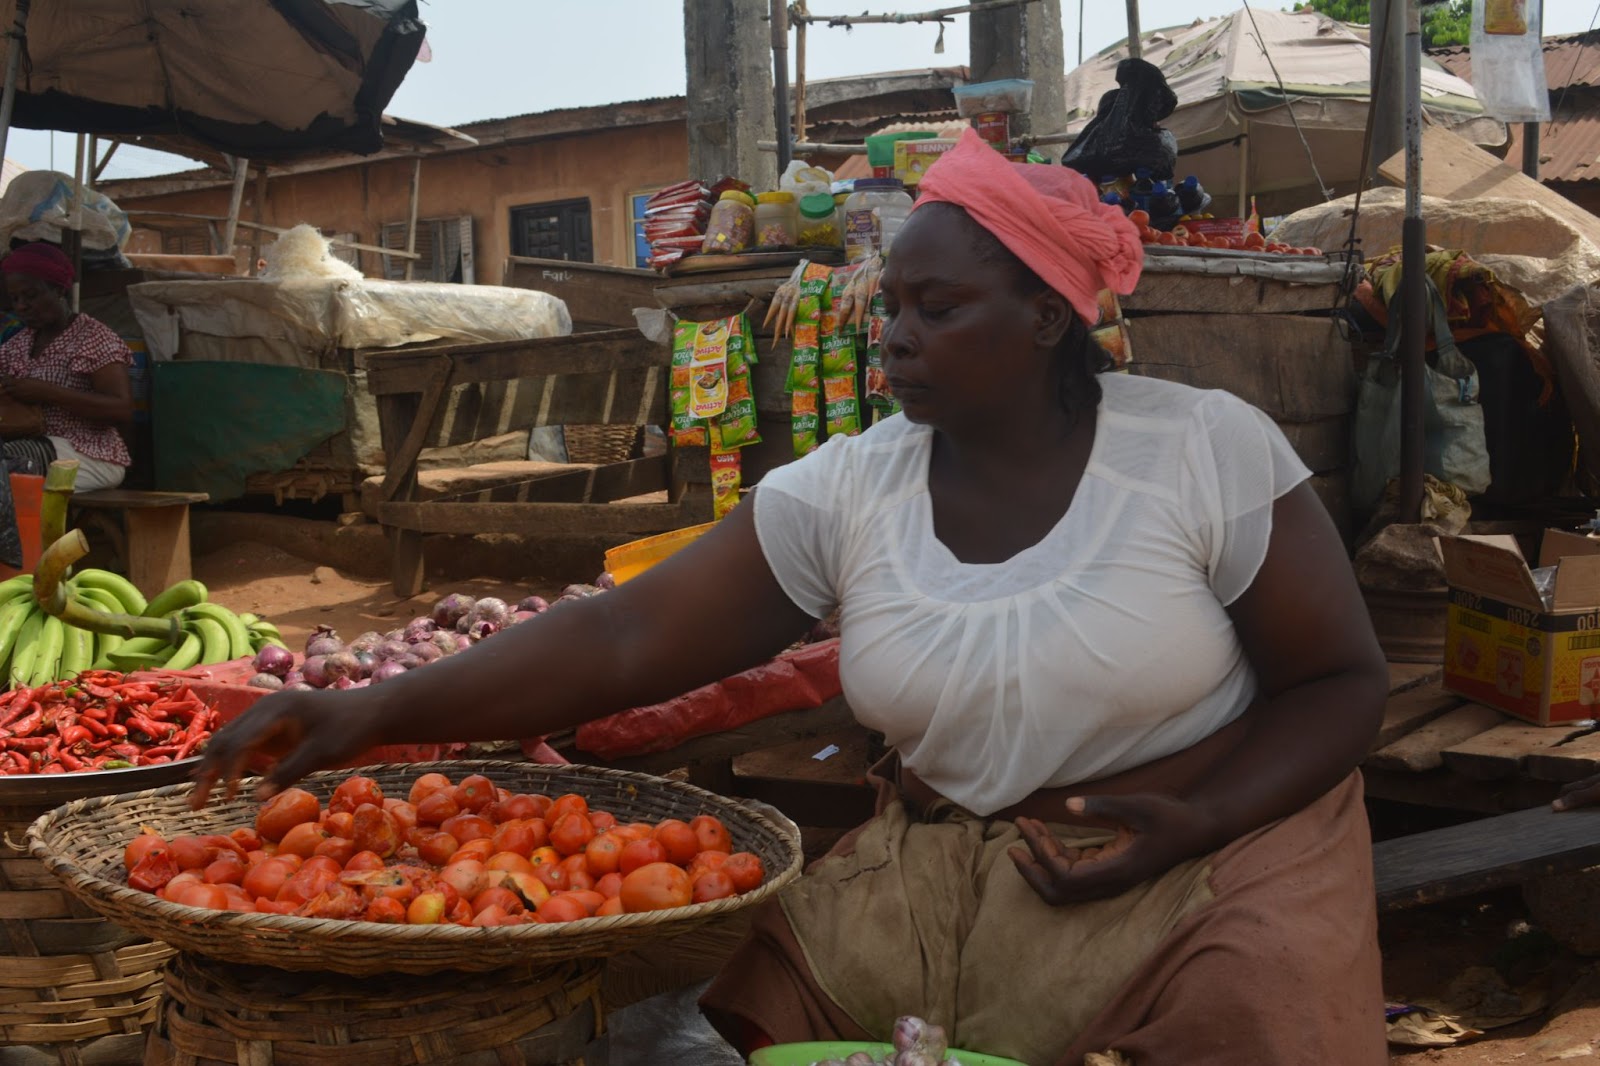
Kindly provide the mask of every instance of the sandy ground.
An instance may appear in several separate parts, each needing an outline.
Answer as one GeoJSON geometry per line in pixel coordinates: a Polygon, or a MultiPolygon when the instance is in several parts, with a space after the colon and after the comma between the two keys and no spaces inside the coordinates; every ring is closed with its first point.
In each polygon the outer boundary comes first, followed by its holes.
{"type": "MultiPolygon", "coordinates": [[[[1519,892],[1508,891],[1387,915],[1382,924],[1386,990],[1391,1000],[1406,1002],[1441,996],[1462,973],[1474,967],[1490,967],[1521,993],[1530,991],[1551,1006],[1527,1021],[1492,1030],[1483,1038],[1459,1046],[1435,1049],[1394,1049],[1393,1063],[1408,1066],[1487,1066],[1491,1064],[1600,1061],[1600,960],[1582,959],[1530,926],[1519,892]]],[[[385,631],[425,612],[446,592],[499,596],[513,602],[530,593],[552,597],[566,581],[588,580],[592,575],[573,575],[554,581],[525,586],[484,579],[451,581],[410,600],[396,598],[386,581],[350,577],[269,546],[245,542],[195,559],[195,576],[208,585],[213,599],[239,611],[250,611],[276,621],[290,646],[298,647],[317,625],[330,625],[348,640],[367,630],[385,631]]]]}

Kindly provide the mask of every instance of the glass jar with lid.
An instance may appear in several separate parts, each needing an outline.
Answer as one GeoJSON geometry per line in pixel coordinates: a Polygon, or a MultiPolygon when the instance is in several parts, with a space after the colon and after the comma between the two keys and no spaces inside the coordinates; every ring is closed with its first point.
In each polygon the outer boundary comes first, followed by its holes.
{"type": "Polygon", "coordinates": [[[747,193],[737,190],[726,190],[713,207],[708,223],[702,250],[702,254],[737,254],[749,249],[754,233],[756,200],[747,193]]]}
{"type": "Polygon", "coordinates": [[[853,192],[845,204],[846,225],[844,237],[848,258],[853,262],[887,250],[884,239],[886,229],[891,240],[911,211],[914,202],[899,180],[892,178],[857,179],[853,192]]]}
{"type": "Polygon", "coordinates": [[[799,218],[794,194],[787,191],[775,191],[758,194],[755,212],[755,247],[762,250],[793,248],[798,244],[799,218]]]}
{"type": "Polygon", "coordinates": [[[842,232],[838,222],[839,214],[833,197],[825,192],[802,197],[799,205],[801,217],[799,243],[802,247],[819,247],[842,248],[842,232]]]}

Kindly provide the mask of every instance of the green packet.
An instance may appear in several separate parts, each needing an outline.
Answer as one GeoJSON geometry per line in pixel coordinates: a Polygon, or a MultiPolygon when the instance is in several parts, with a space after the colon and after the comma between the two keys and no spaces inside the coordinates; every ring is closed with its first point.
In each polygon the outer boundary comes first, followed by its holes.
{"type": "Polygon", "coordinates": [[[673,325],[673,350],[670,368],[669,395],[670,435],[674,444],[681,446],[695,446],[709,444],[709,435],[704,421],[693,416],[691,412],[691,385],[693,378],[693,355],[699,335],[700,323],[680,320],[673,325]]]}
{"type": "Polygon", "coordinates": [[[815,390],[797,390],[791,396],[791,426],[793,449],[796,458],[804,457],[817,449],[820,444],[820,428],[819,393],[815,390]]]}
{"type": "Polygon", "coordinates": [[[824,377],[823,399],[826,435],[830,438],[836,435],[855,435],[861,432],[860,402],[857,392],[855,376],[853,372],[847,377],[824,377]]]}
{"type": "Polygon", "coordinates": [[[819,388],[818,372],[822,317],[828,301],[827,297],[831,268],[818,264],[809,264],[802,275],[794,324],[793,347],[788,385],[790,392],[805,390],[814,391],[819,388]]]}

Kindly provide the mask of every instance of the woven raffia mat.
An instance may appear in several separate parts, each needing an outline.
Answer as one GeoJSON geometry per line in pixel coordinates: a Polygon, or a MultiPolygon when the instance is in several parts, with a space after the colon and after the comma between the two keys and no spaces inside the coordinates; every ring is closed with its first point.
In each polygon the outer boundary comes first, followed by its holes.
{"type": "Polygon", "coordinates": [[[585,1048],[602,1029],[599,995],[601,963],[593,960],[483,974],[369,977],[357,980],[338,974],[296,973],[219,963],[184,954],[173,961],[165,973],[166,1002],[150,1043],[145,1066],[409,1066],[427,1063],[494,1063],[503,1066],[548,1066],[579,1062],[585,1048]]]}
{"type": "MultiPolygon", "coordinates": [[[[213,803],[199,813],[188,808],[189,784],[129,795],[70,803],[44,815],[28,830],[34,854],[82,902],[127,927],[212,959],[291,970],[323,970],[360,976],[389,973],[426,974],[446,970],[479,972],[611,956],[700,926],[770,899],[801,871],[802,855],[798,829],[775,812],[766,813],[684,783],[606,768],[518,763],[453,761],[427,764],[388,764],[360,769],[390,795],[404,795],[420,774],[440,771],[455,780],[479,772],[511,792],[583,794],[593,808],[612,812],[620,821],[656,821],[710,814],[724,821],[737,851],[751,851],[761,858],[767,876],[760,886],[744,895],[662,911],[589,918],[565,924],[475,928],[452,925],[414,926],[213,911],[176,905],[127,886],[121,858],[127,841],[146,825],[166,835],[217,832],[252,823],[258,806],[250,799],[213,803]]],[[[348,772],[313,774],[301,784],[325,800],[348,772]]],[[[240,797],[249,796],[252,785],[247,781],[240,797]]]]}

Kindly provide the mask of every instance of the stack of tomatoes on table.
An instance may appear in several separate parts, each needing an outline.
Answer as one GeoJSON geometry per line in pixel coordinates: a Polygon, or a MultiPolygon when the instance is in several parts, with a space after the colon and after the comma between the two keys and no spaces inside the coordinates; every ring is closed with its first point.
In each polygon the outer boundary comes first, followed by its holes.
{"type": "Polygon", "coordinates": [[[1188,227],[1180,222],[1171,232],[1154,229],[1150,226],[1150,215],[1144,210],[1132,210],[1128,216],[1138,229],[1141,240],[1146,245],[1205,248],[1270,254],[1322,256],[1322,250],[1315,248],[1299,248],[1266,239],[1261,233],[1252,231],[1241,235],[1209,235],[1188,227]]]}
{"type": "Polygon", "coordinates": [[[147,829],[128,843],[124,856],[130,886],[177,904],[219,910],[392,923],[492,926],[570,922],[591,917],[660,910],[735,896],[757,888],[766,876],[759,856],[735,852],[723,822],[711,816],[623,824],[604,810],[592,810],[582,795],[511,794],[480,774],[463,778],[458,785],[439,772],[417,777],[405,798],[385,796],[375,780],[357,774],[342,781],[324,807],[313,793],[294,787],[278,793],[260,807],[253,824],[219,834],[164,837],[147,829]]]}

